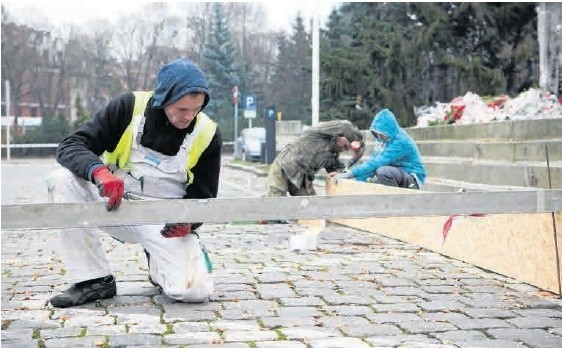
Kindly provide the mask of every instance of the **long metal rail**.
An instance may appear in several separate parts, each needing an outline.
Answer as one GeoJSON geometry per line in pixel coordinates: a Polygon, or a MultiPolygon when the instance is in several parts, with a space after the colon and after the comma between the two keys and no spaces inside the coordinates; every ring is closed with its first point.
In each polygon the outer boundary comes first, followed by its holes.
{"type": "Polygon", "coordinates": [[[562,189],[550,190],[474,192],[401,194],[384,194],[294,197],[222,198],[199,200],[172,200],[124,201],[118,211],[106,212],[104,202],[25,204],[1,205],[1,229],[16,229],[20,230],[37,229],[96,227],[107,226],[157,224],[169,222],[198,222],[219,223],[241,221],[279,219],[311,219],[358,218],[404,216],[446,216],[454,214],[491,214],[560,212],[562,207],[562,189]]]}

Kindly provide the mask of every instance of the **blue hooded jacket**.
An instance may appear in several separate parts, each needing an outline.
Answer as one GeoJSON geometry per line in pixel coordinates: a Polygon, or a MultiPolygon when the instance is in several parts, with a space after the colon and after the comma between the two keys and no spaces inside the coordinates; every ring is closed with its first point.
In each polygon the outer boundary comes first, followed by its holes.
{"type": "Polygon", "coordinates": [[[156,108],[163,108],[177,101],[188,93],[199,92],[205,93],[205,100],[202,109],[207,105],[210,99],[208,84],[201,69],[190,60],[183,58],[179,58],[161,67],[158,73],[153,98],[153,102],[152,106],[156,108]]]}
{"type": "Polygon", "coordinates": [[[364,162],[351,169],[351,171],[356,180],[365,181],[374,176],[377,169],[382,166],[391,166],[398,167],[405,171],[416,175],[421,184],[425,183],[426,171],[422,162],[421,155],[415,142],[407,132],[399,126],[394,114],[389,109],[383,109],[374,116],[370,130],[382,133],[389,137],[384,143],[382,151],[375,153],[368,159],[364,162]]]}

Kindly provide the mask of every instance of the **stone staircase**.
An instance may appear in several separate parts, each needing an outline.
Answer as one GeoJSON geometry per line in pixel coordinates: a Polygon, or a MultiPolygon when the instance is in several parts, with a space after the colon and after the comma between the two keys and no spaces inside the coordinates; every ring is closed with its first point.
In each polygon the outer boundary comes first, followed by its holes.
{"type": "Polygon", "coordinates": [[[546,118],[525,120],[503,121],[481,124],[436,126],[419,128],[406,128],[407,132],[414,138],[421,152],[428,174],[423,190],[445,192],[449,191],[468,190],[528,189],[545,188],[562,189],[562,118],[546,118]],[[547,163],[547,147],[548,149],[548,166],[547,163]]]}

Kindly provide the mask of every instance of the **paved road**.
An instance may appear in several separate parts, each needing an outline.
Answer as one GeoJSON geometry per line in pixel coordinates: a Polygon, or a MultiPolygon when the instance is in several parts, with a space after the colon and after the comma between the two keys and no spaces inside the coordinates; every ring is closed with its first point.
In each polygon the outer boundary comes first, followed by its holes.
{"type": "MultiPolygon", "coordinates": [[[[1,335],[2,347],[216,347],[243,348],[408,347],[562,347],[562,301],[536,288],[402,242],[340,226],[328,226],[319,237],[319,250],[302,252],[289,250],[288,235],[300,227],[293,225],[209,224],[201,227],[200,234],[213,260],[216,291],[208,303],[200,304],[177,303],[158,293],[147,280],[147,263],[139,245],[123,245],[102,234],[118,283],[118,294],[115,298],[69,309],[56,309],[44,304],[54,294],[66,287],[63,277],[64,268],[57,251],[57,230],[36,232],[2,231],[2,328],[1,335]]],[[[2,162],[2,203],[42,201],[40,176],[55,163],[45,160],[27,164],[2,162]]],[[[264,177],[224,166],[220,191],[222,196],[259,195],[264,186],[264,177]]]]}

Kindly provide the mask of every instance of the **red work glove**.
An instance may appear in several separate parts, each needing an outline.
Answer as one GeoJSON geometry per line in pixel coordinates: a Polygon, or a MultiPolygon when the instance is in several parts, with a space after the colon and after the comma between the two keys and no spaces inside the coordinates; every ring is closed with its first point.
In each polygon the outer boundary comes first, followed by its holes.
{"type": "Polygon", "coordinates": [[[163,228],[160,232],[163,237],[167,238],[182,237],[188,235],[191,231],[191,224],[189,223],[166,223],[163,228]]]}
{"type": "Polygon", "coordinates": [[[110,197],[106,206],[107,211],[116,210],[120,206],[124,192],[124,184],[123,180],[111,173],[107,166],[102,166],[95,169],[92,174],[94,182],[98,188],[100,196],[105,197],[110,197]]]}

